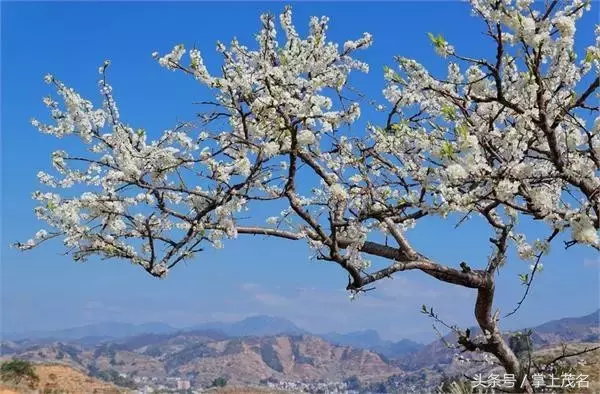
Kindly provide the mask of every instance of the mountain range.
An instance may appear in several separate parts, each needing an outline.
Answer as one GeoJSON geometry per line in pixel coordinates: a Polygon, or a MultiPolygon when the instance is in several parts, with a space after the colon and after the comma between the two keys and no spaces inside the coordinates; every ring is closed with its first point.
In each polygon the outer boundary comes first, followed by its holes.
{"type": "MultiPolygon", "coordinates": [[[[481,364],[466,367],[455,359],[456,350],[448,349],[441,340],[424,345],[409,341],[392,342],[381,339],[376,331],[369,330],[344,334],[334,333],[319,335],[310,334],[286,319],[266,316],[257,316],[232,323],[210,323],[179,329],[158,323],[139,325],[109,323],[50,332],[36,332],[37,337],[23,338],[24,334],[0,342],[0,359],[15,357],[40,362],[58,362],[70,365],[93,376],[126,376],[128,380],[150,377],[166,382],[170,379],[188,379],[194,387],[206,387],[217,378],[225,378],[233,384],[245,385],[263,383],[270,381],[333,381],[360,382],[370,388],[365,391],[387,392],[380,386],[392,387],[392,392],[402,392],[414,387],[421,389],[437,384],[446,376],[479,373],[474,368],[481,368],[481,364]]],[[[600,342],[600,310],[582,317],[558,319],[533,327],[532,339],[537,351],[550,351],[563,343],[579,344],[583,346],[600,342]]],[[[451,343],[455,338],[451,334],[443,338],[451,343]]]]}
{"type": "Polygon", "coordinates": [[[87,339],[91,341],[100,341],[110,339],[122,338],[147,333],[166,333],[178,331],[177,329],[163,323],[146,323],[137,325],[135,324],[116,322],[104,322],[102,323],[91,324],[78,327],[56,330],[16,332],[3,335],[3,339],[10,340],[36,339],[37,340],[78,340],[87,339]]]}
{"type": "Polygon", "coordinates": [[[103,342],[145,334],[172,334],[180,332],[209,331],[219,332],[229,337],[256,337],[282,335],[312,335],[320,337],[336,345],[347,346],[375,351],[387,357],[395,357],[418,350],[425,345],[406,339],[401,340],[396,342],[382,339],[376,330],[369,330],[344,333],[333,332],[322,334],[315,334],[300,328],[288,319],[264,315],[258,315],[249,317],[237,322],[212,322],[200,324],[184,328],[176,328],[163,323],[147,323],[138,325],[127,323],[111,322],[92,324],[74,328],[50,331],[37,331],[18,333],[11,333],[4,335],[3,339],[12,341],[27,340],[34,340],[38,342],[69,341],[77,341],[84,344],[98,344],[103,342]]]}

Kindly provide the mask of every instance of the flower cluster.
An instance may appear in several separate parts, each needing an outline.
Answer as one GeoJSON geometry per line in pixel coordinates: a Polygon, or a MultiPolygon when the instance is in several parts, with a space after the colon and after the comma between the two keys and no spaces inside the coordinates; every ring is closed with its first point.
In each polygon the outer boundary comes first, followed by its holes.
{"type": "Polygon", "coordinates": [[[447,76],[442,78],[432,75],[422,65],[411,59],[397,58],[397,71],[387,67],[385,75],[387,82],[384,94],[396,110],[391,114],[396,117],[385,128],[373,129],[377,149],[386,160],[405,169],[404,177],[418,182],[417,187],[431,196],[420,205],[430,213],[446,215],[450,212],[481,212],[495,228],[514,225],[516,213],[547,222],[551,228],[560,231],[570,228],[573,242],[600,248],[599,230],[600,226],[600,118],[592,118],[587,110],[599,110],[589,103],[597,94],[600,65],[597,54],[600,38],[596,29],[596,45],[587,49],[585,58],[577,60],[574,40],[575,24],[590,4],[579,0],[542,12],[532,9],[527,1],[505,1],[471,0],[473,9],[486,22],[496,47],[496,57],[490,60],[470,58],[453,51],[442,51],[448,44],[443,38],[430,35],[435,47],[450,59],[447,76]],[[506,213],[493,219],[488,218],[493,211],[506,213]]]}
{"type": "MultiPolygon", "coordinates": [[[[566,232],[574,242],[600,248],[600,118],[592,119],[585,111],[598,109],[589,103],[597,91],[600,66],[600,29],[596,30],[596,44],[587,48],[585,58],[576,59],[574,39],[576,24],[588,5],[580,0],[541,13],[532,9],[529,1],[471,0],[474,11],[485,20],[497,51],[491,61],[464,56],[440,35],[429,34],[435,50],[449,61],[447,76],[436,77],[415,60],[397,57],[395,67],[386,67],[384,95],[392,109],[378,125],[374,119],[364,132],[351,135],[343,132],[362,115],[359,103],[347,99],[349,75],[354,71],[368,72],[368,64],[354,58],[358,50],[368,48],[374,39],[367,33],[340,46],[327,40],[328,17],[311,17],[307,37],[300,37],[293,23],[291,8],[286,8],[277,21],[273,15],[263,14],[256,44],[248,47],[234,39],[229,45],[216,44],[224,61],[218,74],[210,74],[199,51],[178,44],[167,54],[152,53],[161,67],[186,73],[215,93],[199,124],[185,123],[156,135],[123,122],[106,79],[107,62],[100,68],[103,105],[99,109],[49,74],[44,80],[54,85],[64,104],[45,98],[55,124],[32,123],[42,131],[59,137],[78,136],[92,154],[83,158],[60,150],[51,156],[56,175],[39,172],[40,183],[59,192],[36,192],[33,197],[41,202],[35,213],[53,228],[18,246],[26,250],[50,238],[61,237],[78,260],[93,255],[129,259],[156,276],[164,276],[177,262],[194,257],[205,242],[222,248],[224,238],[234,238],[240,233],[263,233],[294,239],[306,238],[318,258],[337,262],[349,271],[353,281],[361,285],[361,273],[370,265],[367,255],[412,261],[420,259],[404,236],[423,216],[479,215],[490,224],[495,238],[491,266],[505,263],[506,243],[511,241],[522,259],[529,260],[550,250],[544,239],[530,244],[515,230],[521,216],[545,221],[553,232],[566,232]],[[265,229],[240,225],[239,212],[276,199],[286,204],[280,214],[267,213],[265,229]],[[395,239],[395,248],[371,240],[395,239]],[[83,185],[84,194],[75,193],[73,185],[83,185]]],[[[387,107],[376,105],[380,113],[387,107]]]]}

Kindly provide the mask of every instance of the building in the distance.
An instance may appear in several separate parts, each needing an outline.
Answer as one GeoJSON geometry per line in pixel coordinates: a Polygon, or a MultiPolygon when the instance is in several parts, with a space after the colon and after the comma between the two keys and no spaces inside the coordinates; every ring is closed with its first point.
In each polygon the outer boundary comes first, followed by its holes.
{"type": "Polygon", "coordinates": [[[189,390],[191,387],[190,381],[188,380],[178,380],[177,383],[177,389],[180,390],[189,390]]]}

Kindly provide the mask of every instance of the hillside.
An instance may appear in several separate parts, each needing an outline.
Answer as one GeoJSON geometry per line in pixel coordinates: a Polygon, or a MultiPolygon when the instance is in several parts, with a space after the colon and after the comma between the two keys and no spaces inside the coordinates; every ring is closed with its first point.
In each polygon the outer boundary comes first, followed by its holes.
{"type": "MultiPolygon", "coordinates": [[[[586,375],[588,376],[587,380],[589,383],[589,390],[586,392],[600,393],[600,350],[573,357],[564,364],[572,366],[575,370],[574,373],[586,375]]],[[[562,354],[563,350],[562,346],[550,346],[539,351],[536,354],[539,360],[546,360],[553,359],[562,354]]],[[[596,342],[594,343],[584,343],[570,344],[568,347],[568,352],[573,353],[598,346],[600,344],[596,342]]]]}
{"type": "Polygon", "coordinates": [[[553,345],[564,341],[569,342],[596,342],[600,341],[600,309],[593,313],[580,317],[571,317],[550,321],[533,328],[534,332],[533,338],[535,343],[539,345],[553,345]]]}
{"type": "Polygon", "coordinates": [[[284,318],[265,315],[258,315],[249,317],[237,322],[228,323],[220,322],[213,322],[193,326],[182,331],[207,330],[218,331],[232,337],[259,336],[270,336],[284,334],[298,335],[309,334],[309,332],[296,326],[293,322],[284,318]]]}
{"type": "MultiPolygon", "coordinates": [[[[127,390],[89,376],[84,372],[65,364],[40,364],[35,366],[35,372],[39,379],[36,389],[42,392],[51,392],[76,394],[83,393],[93,393],[112,394],[125,393],[127,390]]],[[[0,382],[0,393],[5,394],[21,393],[31,391],[23,385],[15,385],[11,383],[0,382]]]]}
{"type": "Polygon", "coordinates": [[[421,344],[410,340],[405,339],[395,342],[382,339],[376,330],[366,330],[342,334],[334,332],[320,335],[324,339],[332,343],[339,345],[368,349],[379,353],[388,358],[395,358],[418,351],[425,346],[421,344]]]}
{"type": "Polygon", "coordinates": [[[401,369],[392,365],[387,359],[372,351],[331,344],[318,337],[305,335],[234,338],[224,339],[217,333],[200,331],[193,333],[188,332],[169,335],[148,335],[133,337],[123,341],[107,343],[90,348],[76,344],[59,342],[30,346],[20,349],[12,349],[11,356],[38,362],[58,359],[96,375],[114,370],[131,378],[145,376],[154,377],[165,382],[174,376],[188,379],[196,385],[206,386],[219,377],[227,378],[230,384],[251,384],[266,380],[313,381],[341,381],[355,375],[365,380],[375,380],[402,373],[401,369]]]}

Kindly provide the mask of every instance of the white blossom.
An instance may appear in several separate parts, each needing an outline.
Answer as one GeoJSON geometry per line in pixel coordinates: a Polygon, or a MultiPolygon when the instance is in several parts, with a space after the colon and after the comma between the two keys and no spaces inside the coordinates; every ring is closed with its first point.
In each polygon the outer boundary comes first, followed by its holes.
{"type": "Polygon", "coordinates": [[[297,141],[300,146],[309,145],[313,144],[316,140],[315,136],[313,132],[309,130],[301,130],[300,132],[299,130],[297,137],[297,141]]]}
{"type": "Polygon", "coordinates": [[[331,186],[330,185],[329,189],[332,199],[337,200],[335,201],[344,200],[348,198],[348,194],[346,190],[343,185],[337,184],[335,184],[331,186]]]}

